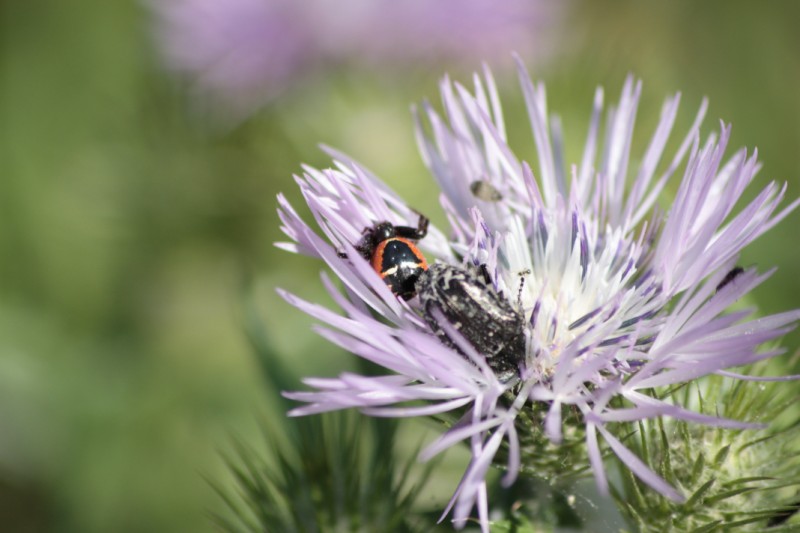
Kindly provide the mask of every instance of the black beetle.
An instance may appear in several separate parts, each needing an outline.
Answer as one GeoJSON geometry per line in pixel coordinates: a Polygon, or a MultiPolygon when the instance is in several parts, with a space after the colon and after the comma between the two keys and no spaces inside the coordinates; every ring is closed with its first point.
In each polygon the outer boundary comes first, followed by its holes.
{"type": "Polygon", "coordinates": [[[502,294],[495,290],[485,266],[470,266],[465,268],[442,264],[433,264],[420,275],[416,288],[425,321],[444,344],[463,354],[463,352],[450,337],[440,323],[442,318],[468,342],[477,352],[485,357],[488,365],[501,381],[506,381],[518,375],[525,358],[526,344],[524,329],[524,316],[502,294]]]}

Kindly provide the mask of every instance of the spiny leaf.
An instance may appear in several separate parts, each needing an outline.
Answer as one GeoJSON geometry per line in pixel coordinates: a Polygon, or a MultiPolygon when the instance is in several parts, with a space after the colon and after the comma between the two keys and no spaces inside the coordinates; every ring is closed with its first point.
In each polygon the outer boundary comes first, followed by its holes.
{"type": "Polygon", "coordinates": [[[391,448],[375,449],[374,432],[384,430],[395,431],[378,424],[371,424],[353,413],[341,413],[294,421],[293,446],[267,441],[266,452],[274,457],[269,468],[252,449],[238,442],[234,442],[235,458],[223,457],[236,483],[233,491],[218,491],[234,517],[215,517],[215,522],[226,531],[284,531],[288,532],[353,531],[363,532],[382,531],[412,532],[433,530],[433,523],[421,528],[425,519],[412,510],[419,490],[431,473],[425,468],[412,493],[405,487],[413,459],[399,465],[391,448]]]}
{"type": "Polygon", "coordinates": [[[690,533],[709,533],[713,531],[717,530],[722,522],[721,520],[716,520],[716,521],[709,523],[691,530],[690,533]]]}
{"type": "Polygon", "coordinates": [[[703,472],[705,464],[705,456],[701,451],[693,464],[689,480],[689,484],[692,485],[696,484],[699,480],[703,472]]]}
{"type": "Polygon", "coordinates": [[[752,477],[746,477],[734,480],[727,482],[722,485],[724,487],[729,487],[734,486],[740,484],[753,482],[757,481],[761,481],[774,480],[774,477],[766,476],[754,476],[752,477]]]}
{"type": "Polygon", "coordinates": [[[756,489],[749,487],[745,487],[739,489],[723,492],[710,497],[705,500],[704,504],[708,505],[712,505],[720,501],[731,498],[740,494],[751,492],[756,489]]]}
{"type": "Polygon", "coordinates": [[[686,501],[685,506],[688,509],[690,509],[696,505],[705,494],[709,491],[716,481],[715,478],[711,478],[710,480],[705,483],[698,489],[694,492],[690,498],[686,501]]]}
{"type": "Polygon", "coordinates": [[[766,442],[773,439],[778,436],[777,432],[764,437],[750,441],[744,444],[738,448],[737,452],[740,453],[746,449],[752,446],[766,442]]]}
{"type": "Polygon", "coordinates": [[[722,447],[716,455],[713,460],[713,464],[716,470],[722,465],[728,456],[730,449],[730,445],[725,445],[727,446],[722,447]]]}
{"type": "Polygon", "coordinates": [[[665,431],[663,419],[659,418],[657,421],[658,432],[661,440],[661,446],[664,451],[659,473],[664,477],[666,481],[673,485],[676,485],[676,480],[672,466],[670,457],[671,453],[671,449],[668,438],[665,431]]]}
{"type": "Polygon", "coordinates": [[[793,480],[782,483],[770,485],[762,488],[762,490],[773,490],[790,487],[794,487],[800,485],[800,479],[793,479],[793,480]]]}

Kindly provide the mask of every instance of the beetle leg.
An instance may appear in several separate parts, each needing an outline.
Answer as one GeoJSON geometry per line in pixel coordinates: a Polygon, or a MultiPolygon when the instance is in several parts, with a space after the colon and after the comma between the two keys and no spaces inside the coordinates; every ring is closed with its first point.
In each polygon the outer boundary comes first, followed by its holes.
{"type": "Polygon", "coordinates": [[[429,219],[423,215],[418,213],[419,215],[418,225],[416,233],[417,233],[417,240],[424,238],[427,234],[429,223],[429,219]]]}
{"type": "Polygon", "coordinates": [[[522,297],[523,290],[525,283],[527,275],[531,274],[531,269],[527,269],[519,272],[520,282],[518,290],[517,299],[517,303],[521,312],[523,310],[522,297]]]}

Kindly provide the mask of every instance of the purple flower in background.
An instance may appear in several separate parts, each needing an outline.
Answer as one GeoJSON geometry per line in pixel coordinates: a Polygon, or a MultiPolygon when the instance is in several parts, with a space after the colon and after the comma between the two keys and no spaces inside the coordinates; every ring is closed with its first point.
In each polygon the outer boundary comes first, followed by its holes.
{"type": "Polygon", "coordinates": [[[187,76],[198,96],[240,118],[276,96],[303,77],[330,63],[356,63],[372,68],[395,67],[417,67],[439,61],[474,63],[481,60],[498,60],[513,49],[543,60],[554,51],[558,29],[565,10],[563,3],[552,3],[541,0],[514,0],[498,3],[487,0],[405,0],[356,0],[345,2],[325,0],[150,0],[148,4],[153,12],[156,39],[167,67],[187,76]]]}
{"type": "Polygon", "coordinates": [[[345,3],[340,3],[318,0],[315,4],[318,10],[315,19],[321,23],[321,14],[327,19],[316,27],[321,49],[332,51],[341,59],[367,63],[373,66],[389,63],[393,66],[428,65],[433,61],[465,62],[471,65],[478,61],[487,60],[494,64],[508,60],[508,50],[517,50],[542,61],[554,53],[561,22],[566,10],[566,3],[556,3],[539,0],[510,0],[498,3],[490,0],[441,0],[434,2],[426,0],[357,0],[345,3]]]}
{"type": "Polygon", "coordinates": [[[237,119],[249,113],[258,105],[274,97],[288,87],[316,61],[314,44],[309,38],[309,30],[302,12],[295,7],[304,4],[300,2],[265,0],[154,0],[149,3],[155,14],[155,35],[167,67],[188,76],[199,99],[209,98],[211,107],[226,107],[237,119]]]}
{"type": "MultiPolygon", "coordinates": [[[[753,320],[750,310],[725,310],[772,274],[736,268],[740,250],[784,218],[799,202],[778,211],[787,187],[772,182],[739,211],[733,209],[760,167],[755,155],[743,149],[724,159],[731,127],[721,123],[719,133],[702,142],[698,131],[706,110],[705,101],[675,154],[664,154],[678,110],[679,94],[665,101],[659,123],[643,155],[630,158],[641,83],[627,79],[619,103],[605,114],[605,136],[599,135],[604,97],[602,90],[596,92],[586,143],[578,163],[566,166],[559,119],[548,115],[544,87],[533,84],[520,64],[520,80],[537,149],[536,170],[516,157],[508,147],[499,99],[490,73],[476,78],[473,92],[446,79],[441,85],[446,121],[427,104],[417,114],[417,134],[423,158],[442,190],[441,201],[451,225],[447,235],[433,226],[419,244],[429,261],[450,265],[485,265],[493,284],[523,316],[525,340],[518,377],[497,376],[477,350],[451,348],[432,331],[417,298],[399,299],[355,249],[364,229],[380,221],[415,227],[418,215],[372,174],[347,156],[329,149],[336,167],[327,171],[308,168],[297,181],[324,237],[305,224],[282,195],[278,197],[283,230],[292,242],[279,244],[285,249],[321,258],[344,284],[343,294],[325,274],[322,279],[342,314],[282,292],[287,301],[327,325],[317,331],[337,345],[388,370],[378,377],[349,374],[304,380],[314,391],[286,393],[288,397],[308,404],[293,411],[296,416],[354,407],[369,415],[405,417],[454,412],[461,418],[422,454],[427,458],[461,441],[467,441],[473,457],[447,509],[461,526],[476,505],[484,530],[488,530],[488,506],[485,475],[501,445],[507,446],[506,485],[514,481],[525,461],[520,452],[520,414],[539,409],[542,431],[554,445],[566,438],[565,419],[577,420],[585,437],[585,450],[601,491],[608,490],[598,435],[637,477],[667,497],[680,502],[682,495],[635,456],[615,433],[613,423],[665,417],[728,428],[752,428],[758,425],[709,416],[655,397],[647,390],[689,382],[710,374],[749,379],[728,369],[773,357],[779,350],[760,351],[759,346],[788,332],[800,317],[798,310],[753,320]],[[656,202],[670,178],[679,179],[675,200],[666,214],[660,214],[656,202]]],[[[457,338],[462,324],[442,324],[457,338]]]]}

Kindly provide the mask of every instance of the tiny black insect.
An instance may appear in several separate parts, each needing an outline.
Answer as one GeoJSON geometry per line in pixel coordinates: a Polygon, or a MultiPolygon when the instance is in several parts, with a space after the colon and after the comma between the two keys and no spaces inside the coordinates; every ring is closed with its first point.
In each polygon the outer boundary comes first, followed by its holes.
{"type": "Polygon", "coordinates": [[[717,292],[733,281],[739,276],[744,273],[744,269],[742,267],[736,266],[725,275],[721,282],[717,285],[716,290],[717,292]]]}
{"type": "Polygon", "coordinates": [[[356,246],[357,252],[370,262],[373,268],[396,295],[406,300],[411,299],[416,293],[415,285],[419,277],[428,267],[425,257],[417,247],[416,242],[426,236],[429,220],[420,214],[418,227],[396,226],[388,222],[381,222],[370,228],[365,229],[362,238],[356,246]]]}
{"type": "Polygon", "coordinates": [[[443,318],[479,353],[485,356],[487,363],[501,381],[507,381],[520,373],[520,365],[523,361],[526,347],[523,317],[502,294],[494,289],[485,266],[464,268],[441,264],[434,264],[420,275],[417,287],[424,318],[434,332],[444,344],[462,353],[455,342],[448,335],[439,320],[443,318]]]}

